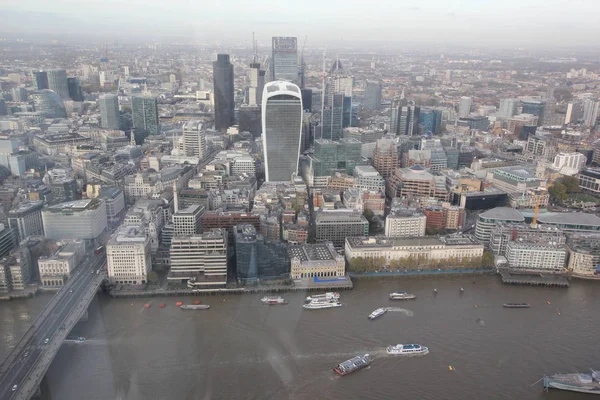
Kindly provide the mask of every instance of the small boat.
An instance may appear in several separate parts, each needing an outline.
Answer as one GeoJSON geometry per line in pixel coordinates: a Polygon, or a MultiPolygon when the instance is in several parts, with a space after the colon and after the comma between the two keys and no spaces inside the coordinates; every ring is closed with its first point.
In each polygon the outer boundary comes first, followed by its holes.
{"type": "Polygon", "coordinates": [[[460,293],[463,293],[464,292],[464,288],[461,287],[460,289],[460,293]]]}
{"type": "Polygon", "coordinates": [[[336,300],[340,298],[340,296],[338,292],[328,292],[324,294],[319,294],[306,297],[305,301],[307,302],[323,300],[336,300]]]}
{"type": "Polygon", "coordinates": [[[286,300],[279,296],[266,296],[261,299],[262,304],[273,305],[284,305],[289,303],[286,300]]]}
{"type": "Polygon", "coordinates": [[[373,320],[385,314],[388,311],[384,308],[379,308],[375,310],[368,316],[369,321],[370,320],[373,320]]]}
{"type": "Polygon", "coordinates": [[[416,295],[407,293],[408,292],[402,291],[397,291],[390,294],[389,297],[392,300],[401,300],[416,299],[416,295]]]}
{"type": "Polygon", "coordinates": [[[592,394],[600,394],[600,372],[592,370],[592,374],[580,373],[557,374],[555,375],[543,377],[543,384],[545,389],[550,389],[548,388],[592,394]]]}
{"type": "Polygon", "coordinates": [[[149,308],[152,306],[148,303],[147,302],[144,306],[144,308],[149,308]]]}
{"type": "Polygon", "coordinates": [[[449,371],[454,371],[454,366],[453,368],[450,364],[448,367],[449,371]]]}
{"type": "Polygon", "coordinates": [[[303,308],[311,310],[320,309],[324,309],[342,307],[342,303],[341,303],[336,300],[333,301],[325,302],[322,301],[312,302],[303,305],[303,308]]]}
{"type": "Polygon", "coordinates": [[[180,306],[183,305],[183,302],[179,301],[177,303],[176,301],[176,306],[180,306]]]}
{"type": "Polygon", "coordinates": [[[183,310],[205,310],[210,308],[210,306],[209,305],[205,305],[199,304],[201,305],[182,305],[179,307],[183,310]]]}
{"type": "Polygon", "coordinates": [[[437,288],[434,288],[433,291],[435,293],[439,292],[438,291],[437,288]]]}
{"type": "Polygon", "coordinates": [[[160,305],[159,303],[159,308],[165,308],[166,306],[166,304],[162,303],[160,305]]]}
{"type": "Polygon", "coordinates": [[[391,345],[386,348],[386,353],[393,355],[424,355],[430,353],[427,347],[416,344],[405,344],[407,345],[400,344],[395,345],[391,345]]]}
{"type": "Polygon", "coordinates": [[[195,302],[194,300],[194,305],[198,305],[202,303],[201,302],[197,300],[195,302]]]}
{"type": "Polygon", "coordinates": [[[337,365],[333,370],[341,376],[344,376],[351,373],[363,368],[369,366],[372,360],[369,354],[366,354],[362,356],[357,356],[352,358],[337,365]]]}
{"type": "Polygon", "coordinates": [[[530,308],[530,304],[526,303],[505,303],[504,302],[503,307],[508,308],[530,308]]]}

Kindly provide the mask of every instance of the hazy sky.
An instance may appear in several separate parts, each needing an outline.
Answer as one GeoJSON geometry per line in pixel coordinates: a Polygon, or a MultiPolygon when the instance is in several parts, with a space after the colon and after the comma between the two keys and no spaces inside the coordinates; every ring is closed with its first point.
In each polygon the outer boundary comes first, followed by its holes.
{"type": "Polygon", "coordinates": [[[246,39],[255,31],[259,40],[266,44],[271,36],[308,36],[308,43],[318,44],[341,40],[377,40],[430,42],[458,44],[481,44],[506,45],[518,47],[536,44],[564,44],[597,45],[600,32],[597,18],[600,13],[600,0],[359,0],[247,0],[241,1],[191,0],[20,0],[10,2],[10,9],[0,5],[0,27],[1,31],[32,30],[39,32],[51,30],[76,34],[81,30],[104,32],[111,37],[132,35],[152,37],[169,36],[187,36],[204,41],[246,39]]]}

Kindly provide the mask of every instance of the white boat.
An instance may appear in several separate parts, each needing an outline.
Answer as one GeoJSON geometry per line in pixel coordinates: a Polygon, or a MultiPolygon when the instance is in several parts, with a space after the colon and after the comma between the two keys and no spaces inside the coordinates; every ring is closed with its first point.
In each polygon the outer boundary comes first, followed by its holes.
{"type": "Polygon", "coordinates": [[[341,303],[336,300],[333,301],[325,302],[322,301],[312,302],[303,305],[303,308],[311,310],[318,309],[324,309],[342,307],[342,303],[341,303]]]}
{"type": "Polygon", "coordinates": [[[386,348],[386,353],[393,355],[424,355],[430,353],[427,347],[416,344],[398,344],[396,345],[391,345],[386,348]]]}
{"type": "Polygon", "coordinates": [[[368,316],[368,319],[373,320],[381,316],[387,312],[388,311],[384,308],[379,308],[375,310],[368,316]]]}
{"type": "Polygon", "coordinates": [[[289,303],[286,300],[279,296],[266,296],[261,299],[262,304],[273,305],[284,305],[289,303]]]}
{"type": "Polygon", "coordinates": [[[210,307],[210,305],[200,304],[198,305],[182,305],[179,307],[183,310],[202,310],[209,309],[210,307]]]}
{"type": "Polygon", "coordinates": [[[401,300],[416,299],[416,295],[407,293],[408,292],[402,291],[397,291],[390,294],[389,297],[392,300],[401,300]]]}
{"type": "Polygon", "coordinates": [[[305,301],[307,302],[325,300],[337,300],[341,297],[340,296],[338,292],[328,292],[324,294],[318,294],[306,297],[305,301]]]}

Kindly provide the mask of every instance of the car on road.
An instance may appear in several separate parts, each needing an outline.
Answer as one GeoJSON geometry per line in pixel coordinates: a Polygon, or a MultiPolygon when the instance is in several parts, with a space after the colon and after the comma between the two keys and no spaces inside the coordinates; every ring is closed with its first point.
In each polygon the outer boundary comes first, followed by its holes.
{"type": "Polygon", "coordinates": [[[11,390],[13,391],[13,392],[17,390],[18,386],[19,385],[14,384],[16,385],[13,385],[11,390]]]}
{"type": "Polygon", "coordinates": [[[73,290],[71,289],[70,288],[69,293],[73,293],[73,290]]]}
{"type": "Polygon", "coordinates": [[[26,351],[23,357],[25,358],[28,357],[29,353],[27,352],[26,351]]]}
{"type": "Polygon", "coordinates": [[[44,344],[48,344],[49,342],[49,338],[47,338],[44,340],[44,344]]]}

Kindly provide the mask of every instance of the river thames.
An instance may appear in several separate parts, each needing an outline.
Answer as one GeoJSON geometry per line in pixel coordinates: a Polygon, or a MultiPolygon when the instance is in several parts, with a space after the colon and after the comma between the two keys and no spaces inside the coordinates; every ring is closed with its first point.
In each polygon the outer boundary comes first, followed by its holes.
{"type": "MultiPolygon", "coordinates": [[[[261,304],[259,295],[117,300],[99,295],[90,306],[89,321],[78,324],[72,334],[87,337],[85,344],[64,344],[48,371],[42,399],[78,400],[83,399],[449,399],[585,399],[588,395],[557,391],[545,393],[539,380],[546,373],[584,371],[599,367],[600,287],[597,283],[574,281],[569,289],[504,286],[496,276],[472,277],[430,277],[355,281],[355,290],[341,292],[342,308],[322,310],[303,310],[303,293],[287,293],[283,295],[290,303],[284,306],[268,306],[261,304]],[[333,366],[355,355],[369,353],[375,358],[370,367],[343,378],[331,371],[333,366]],[[429,347],[430,355],[406,358],[385,355],[385,346],[397,343],[418,343],[429,347]],[[183,311],[174,305],[179,300],[189,304],[196,300],[212,305],[208,311],[183,311]],[[390,301],[387,294],[397,290],[405,290],[418,296],[417,300],[390,301]],[[377,307],[397,308],[372,322],[366,316],[377,307]],[[526,302],[532,304],[530,309],[504,309],[504,302],[526,302]],[[162,302],[168,304],[164,309],[157,306],[162,302]],[[143,308],[148,301],[152,308],[143,308]]],[[[0,303],[0,357],[4,357],[50,297],[45,295],[31,299],[0,303]]]]}

